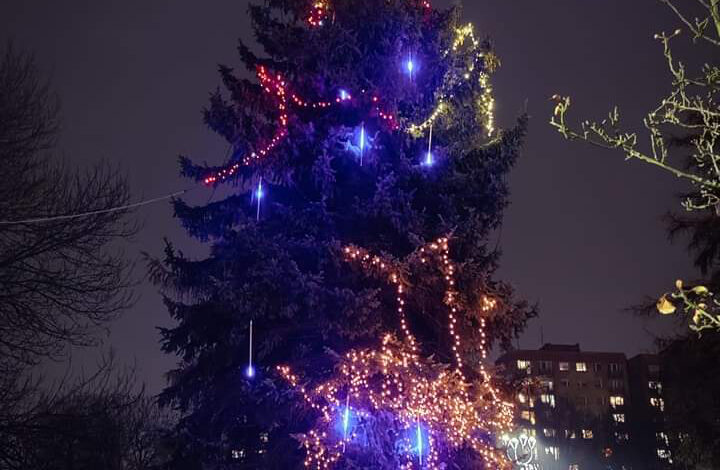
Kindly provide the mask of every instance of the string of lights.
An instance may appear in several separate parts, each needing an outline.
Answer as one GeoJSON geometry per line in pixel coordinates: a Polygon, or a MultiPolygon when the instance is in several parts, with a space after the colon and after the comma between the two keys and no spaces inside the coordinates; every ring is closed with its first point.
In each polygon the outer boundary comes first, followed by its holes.
{"type": "MultiPolygon", "coordinates": [[[[462,371],[461,336],[456,328],[460,306],[457,300],[454,277],[455,268],[450,259],[448,238],[442,238],[417,251],[421,264],[435,265],[443,275],[446,285],[444,303],[448,309],[448,332],[456,366],[451,370],[441,367],[431,359],[421,357],[416,339],[409,329],[405,309],[410,283],[402,274],[408,265],[371,254],[366,250],[352,246],[344,249],[345,260],[358,263],[368,274],[385,278],[396,291],[397,310],[402,340],[391,333],[384,334],[380,349],[350,350],[338,366],[339,375],[311,389],[302,384],[299,377],[287,366],[278,366],[278,372],[301,394],[308,405],[319,413],[318,423],[304,437],[302,443],[306,450],[305,466],[320,469],[329,469],[339,462],[350,448],[362,446],[373,418],[383,412],[391,412],[398,430],[394,447],[398,452],[398,467],[406,470],[419,468],[436,469],[442,468],[443,459],[455,450],[469,446],[481,456],[487,469],[510,469],[510,463],[504,454],[485,436],[506,434],[512,429],[513,405],[502,399],[485,368],[481,366],[483,380],[478,383],[470,383],[462,371]],[[336,423],[340,423],[343,432],[338,432],[336,423]]],[[[484,313],[496,308],[496,300],[486,297],[481,307],[484,313]]],[[[481,347],[486,358],[485,321],[481,320],[481,347]]]]}
{"type": "MultiPolygon", "coordinates": [[[[488,73],[493,71],[498,62],[494,55],[484,50],[481,43],[475,36],[472,23],[456,29],[452,47],[445,51],[445,55],[452,54],[458,64],[465,67],[465,72],[458,75],[456,71],[457,67],[450,67],[437,93],[437,104],[427,118],[418,123],[411,123],[403,126],[405,131],[416,138],[422,137],[436,122],[439,118],[449,110],[457,87],[471,80],[477,80],[483,91],[477,104],[479,114],[484,116],[486,133],[490,137],[494,132],[494,103],[493,92],[488,73]]],[[[360,99],[355,99],[353,93],[341,88],[335,98],[311,101],[290,90],[289,85],[280,73],[272,73],[260,65],[257,69],[257,75],[264,92],[272,97],[276,104],[278,114],[276,131],[268,143],[231,163],[219,170],[211,172],[204,179],[205,185],[212,185],[226,180],[236,175],[242,166],[248,166],[265,157],[279,145],[288,134],[289,108],[291,104],[299,108],[325,109],[339,105],[349,105],[364,106],[369,93],[366,89],[359,92],[360,99]]],[[[401,128],[398,118],[392,113],[381,108],[379,96],[372,94],[372,102],[371,113],[387,125],[392,132],[401,128]]],[[[307,17],[308,24],[312,27],[320,27],[326,22],[331,3],[326,0],[318,0],[313,5],[307,17]]],[[[411,55],[406,62],[406,68],[412,79],[417,72],[416,62],[411,55]]],[[[423,1],[418,4],[430,11],[431,7],[429,2],[423,1]]]]}

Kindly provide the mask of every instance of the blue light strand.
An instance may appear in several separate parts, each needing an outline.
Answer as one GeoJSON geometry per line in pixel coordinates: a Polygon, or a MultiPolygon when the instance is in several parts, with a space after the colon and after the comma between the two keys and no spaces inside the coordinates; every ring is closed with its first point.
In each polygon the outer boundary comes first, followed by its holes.
{"type": "Polygon", "coordinates": [[[424,163],[425,166],[432,166],[434,163],[434,158],[432,152],[433,127],[431,124],[429,131],[429,138],[428,149],[424,163]]]}
{"type": "Polygon", "coordinates": [[[249,329],[249,359],[248,366],[246,370],[246,376],[251,379],[255,377],[255,370],[253,366],[252,359],[253,337],[253,322],[254,321],[250,320],[249,329]]]}
{"type": "Polygon", "coordinates": [[[262,183],[262,179],[259,180],[258,186],[255,192],[255,197],[257,201],[257,207],[256,220],[259,221],[260,217],[260,206],[261,200],[264,196],[263,186],[262,183]]]}
{"type": "Polygon", "coordinates": [[[364,165],[363,164],[364,151],[366,142],[365,125],[364,127],[364,123],[361,128],[360,143],[360,166],[364,165]]]}
{"type": "Polygon", "coordinates": [[[346,398],[346,406],[344,411],[343,420],[343,436],[344,440],[347,440],[347,436],[349,425],[350,416],[350,412],[349,403],[350,395],[349,392],[346,398]]]}
{"type": "Polygon", "coordinates": [[[417,444],[419,460],[419,463],[422,467],[423,447],[422,430],[421,428],[419,419],[418,419],[416,431],[417,444]]]}

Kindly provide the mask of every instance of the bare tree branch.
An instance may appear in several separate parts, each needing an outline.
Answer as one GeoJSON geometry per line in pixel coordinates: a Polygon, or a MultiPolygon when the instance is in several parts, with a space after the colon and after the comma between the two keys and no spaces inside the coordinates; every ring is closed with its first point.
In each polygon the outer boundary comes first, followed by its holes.
{"type": "Polygon", "coordinates": [[[55,145],[59,129],[59,105],[47,82],[42,80],[32,57],[9,44],[0,55],[0,201],[0,220],[20,220],[51,215],[96,211],[101,212],[81,219],[51,221],[44,224],[19,224],[0,227],[0,356],[31,365],[46,357],[56,357],[69,346],[94,344],[97,330],[115,318],[132,302],[130,270],[132,266],[120,251],[112,248],[114,242],[134,235],[136,227],[127,217],[128,211],[103,213],[105,209],[124,205],[129,202],[129,188],[126,179],[112,168],[103,164],[87,170],[77,170],[54,158],[51,152],[55,145]]]}

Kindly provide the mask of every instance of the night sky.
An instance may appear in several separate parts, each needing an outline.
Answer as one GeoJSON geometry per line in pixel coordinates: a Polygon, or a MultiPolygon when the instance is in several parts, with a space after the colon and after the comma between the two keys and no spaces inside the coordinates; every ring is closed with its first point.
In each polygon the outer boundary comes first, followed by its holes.
{"type": "MultiPolygon", "coordinates": [[[[674,196],[684,188],[672,177],[638,163],[623,161],[624,156],[565,141],[548,124],[553,105],[547,99],[556,92],[573,96],[575,117],[603,117],[614,102],[620,105],[628,125],[637,125],[645,113],[670,89],[659,43],[651,38],[655,32],[676,29],[674,17],[656,0],[548,0],[467,0],[464,17],[492,37],[504,66],[494,75],[499,124],[508,128],[526,105],[532,118],[530,133],[520,163],[512,174],[512,203],[498,241],[504,252],[500,277],[513,283],[521,296],[540,303],[541,317],[533,321],[519,343],[522,348],[539,347],[541,326],[546,342],[580,343],[585,350],[619,351],[631,354],[653,350],[653,332],[667,332],[678,327],[669,319],[640,320],[622,309],[672,287],[676,277],[694,277],[683,243],[669,243],[661,217],[669,209],[680,209],[674,196]]],[[[218,164],[226,151],[222,141],[203,127],[200,114],[210,91],[218,86],[217,64],[240,66],[235,51],[237,37],[251,38],[246,12],[247,0],[216,0],[203,2],[184,0],[78,0],[70,1],[0,1],[0,39],[13,38],[17,46],[33,51],[40,66],[48,73],[63,103],[63,131],[58,153],[79,166],[106,159],[128,172],[136,199],[170,193],[194,185],[178,177],[177,157],[180,153],[218,164]]],[[[120,361],[137,364],[140,376],[154,393],[164,385],[163,375],[176,360],[160,352],[156,327],[171,322],[153,285],[142,282],[138,304],[111,327],[104,346],[116,348],[120,361]]],[[[165,236],[189,253],[201,255],[204,248],[186,239],[167,202],[140,211],[144,229],[125,249],[139,261],[138,276],[143,274],[140,252],[161,255],[165,236]]],[[[211,189],[198,189],[188,199],[204,204],[213,196],[211,189]]],[[[82,350],[75,354],[86,358],[93,354],[82,350]]]]}

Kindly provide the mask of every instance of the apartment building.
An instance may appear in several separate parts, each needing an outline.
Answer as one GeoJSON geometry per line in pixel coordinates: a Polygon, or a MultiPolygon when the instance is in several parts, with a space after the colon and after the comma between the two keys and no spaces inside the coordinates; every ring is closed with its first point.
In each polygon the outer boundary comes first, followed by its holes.
{"type": "MultiPolygon", "coordinates": [[[[630,366],[643,368],[653,355],[631,363],[623,353],[582,351],[579,345],[566,345],[546,344],[538,350],[515,350],[507,353],[497,360],[507,376],[521,386],[517,398],[519,432],[536,438],[536,466],[545,470],[575,470],[653,468],[646,466],[637,466],[636,445],[632,438],[632,384],[642,380],[648,388],[652,375],[635,380],[630,378],[634,370],[630,366]]],[[[638,399],[651,403],[651,397],[638,395],[638,399]]],[[[658,460],[657,445],[654,460],[658,460]]],[[[652,433],[660,432],[654,426],[652,433]]]]}
{"type": "Polygon", "coordinates": [[[669,435],[665,432],[664,421],[665,404],[663,396],[663,384],[661,378],[661,370],[660,361],[658,355],[642,354],[629,359],[628,363],[630,395],[632,404],[630,416],[631,434],[636,450],[633,460],[633,467],[651,470],[663,470],[671,468],[673,462],[670,447],[669,435]]]}

